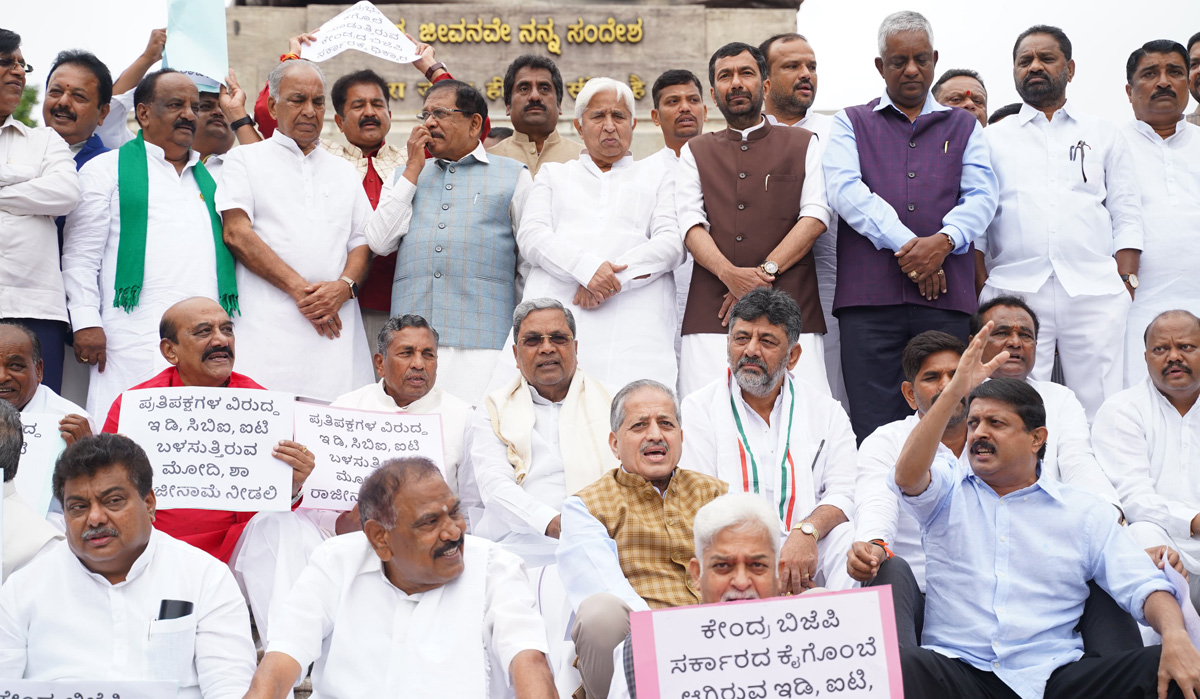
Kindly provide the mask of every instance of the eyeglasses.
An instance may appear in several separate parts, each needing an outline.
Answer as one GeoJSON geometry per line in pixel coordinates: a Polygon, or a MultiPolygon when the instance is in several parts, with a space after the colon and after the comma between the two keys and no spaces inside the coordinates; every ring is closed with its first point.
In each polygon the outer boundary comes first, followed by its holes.
{"type": "Polygon", "coordinates": [[[537,334],[527,335],[521,338],[521,344],[527,348],[538,348],[543,344],[544,340],[549,339],[552,344],[556,346],[565,346],[573,340],[572,336],[561,333],[554,333],[545,335],[537,334]]]}
{"type": "Polygon", "coordinates": [[[472,115],[473,113],[466,110],[458,109],[434,108],[436,109],[422,111],[416,115],[419,120],[423,122],[428,120],[431,116],[440,121],[448,118],[453,113],[459,113],[467,115],[472,115]]]}
{"type": "Polygon", "coordinates": [[[15,65],[19,66],[27,74],[33,72],[33,67],[22,60],[20,61],[14,58],[0,58],[0,73],[7,72],[15,65]]]}
{"type": "Polygon", "coordinates": [[[1081,139],[1077,144],[1069,148],[1069,156],[1071,161],[1075,162],[1077,154],[1080,163],[1081,173],[1083,183],[1087,182],[1086,170],[1084,168],[1084,163],[1085,149],[1089,149],[1092,147],[1081,139]]]}

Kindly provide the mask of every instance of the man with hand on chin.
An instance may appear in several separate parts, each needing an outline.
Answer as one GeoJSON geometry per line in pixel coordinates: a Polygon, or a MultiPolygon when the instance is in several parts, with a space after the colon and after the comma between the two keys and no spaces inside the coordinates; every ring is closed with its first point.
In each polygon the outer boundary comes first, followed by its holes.
{"type": "Polygon", "coordinates": [[[1047,436],[1042,399],[1030,385],[1008,377],[985,382],[1009,356],[1005,350],[983,363],[984,346],[994,326],[990,321],[974,337],[947,386],[908,438],[895,467],[892,487],[921,527],[923,540],[939,542],[927,549],[926,594],[921,647],[912,639],[900,639],[905,695],[931,698],[977,696],[1019,699],[1091,697],[1098,692],[1111,699],[1192,696],[1200,684],[1200,655],[1191,643],[1171,584],[1113,517],[1110,505],[1094,496],[1056,483],[1039,468],[1047,436]],[[1077,629],[1093,578],[1130,615],[1161,633],[1164,645],[1086,655],[1077,629]],[[970,469],[940,450],[942,433],[963,399],[967,400],[967,447],[970,469]]]}

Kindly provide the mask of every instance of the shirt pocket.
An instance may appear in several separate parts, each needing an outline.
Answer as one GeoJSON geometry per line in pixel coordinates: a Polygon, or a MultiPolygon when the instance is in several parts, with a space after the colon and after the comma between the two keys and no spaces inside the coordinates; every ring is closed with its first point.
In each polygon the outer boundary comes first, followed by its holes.
{"type": "Polygon", "coordinates": [[[790,174],[769,174],[764,179],[764,191],[769,195],[769,201],[773,211],[779,220],[790,225],[796,222],[804,179],[798,175],[790,174]]]}
{"type": "Polygon", "coordinates": [[[195,685],[195,643],[197,618],[195,614],[190,614],[183,617],[167,620],[156,620],[151,622],[147,650],[147,667],[151,679],[178,681],[181,686],[195,685]]]}

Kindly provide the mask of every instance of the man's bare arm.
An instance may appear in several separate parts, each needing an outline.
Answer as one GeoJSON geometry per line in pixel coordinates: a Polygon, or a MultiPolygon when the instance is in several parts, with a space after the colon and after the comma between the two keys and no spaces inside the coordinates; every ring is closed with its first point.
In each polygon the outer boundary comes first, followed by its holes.
{"type": "Polygon", "coordinates": [[[510,664],[510,673],[516,699],[556,699],[558,695],[550,668],[544,654],[539,651],[530,649],[522,651],[515,656],[510,664]]]}
{"type": "Polygon", "coordinates": [[[255,672],[249,689],[243,699],[285,699],[299,677],[301,667],[294,659],[284,653],[274,652],[267,652],[255,672]]]}

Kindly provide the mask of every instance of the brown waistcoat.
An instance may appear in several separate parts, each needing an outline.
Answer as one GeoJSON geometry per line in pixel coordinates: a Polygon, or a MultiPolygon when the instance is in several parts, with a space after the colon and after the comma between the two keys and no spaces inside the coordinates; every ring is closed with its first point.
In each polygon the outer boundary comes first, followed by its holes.
{"type": "MultiPolygon", "coordinates": [[[[736,267],[756,267],[767,260],[769,254],[797,223],[800,207],[800,198],[805,176],[805,158],[812,133],[802,128],[774,127],[769,122],[750,134],[744,143],[739,133],[730,129],[700,135],[688,142],[696,160],[710,233],[720,252],[736,267]]],[[[681,334],[726,333],[717,315],[727,289],[717,276],[698,263],[694,267],[681,334]]],[[[813,254],[811,250],[795,265],[776,277],[773,287],[786,291],[801,307],[803,333],[825,333],[826,327],[820,302],[813,254]]]]}

